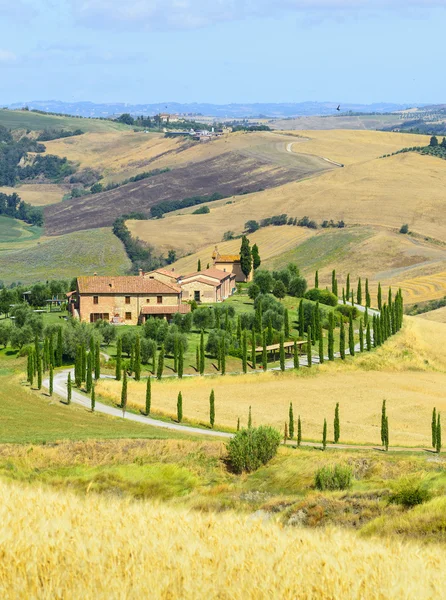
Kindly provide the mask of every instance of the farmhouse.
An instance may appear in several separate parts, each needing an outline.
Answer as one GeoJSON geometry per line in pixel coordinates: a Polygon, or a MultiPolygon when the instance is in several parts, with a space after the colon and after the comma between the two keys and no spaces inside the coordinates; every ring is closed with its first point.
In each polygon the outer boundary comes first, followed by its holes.
{"type": "Polygon", "coordinates": [[[175,313],[185,313],[190,312],[191,308],[189,304],[182,304],[182,293],[180,288],[177,284],[163,282],[156,279],[146,278],[141,274],[137,276],[121,276],[117,277],[99,276],[89,276],[77,278],[77,288],[70,301],[70,308],[73,316],[85,322],[94,322],[102,320],[116,324],[136,325],[145,321],[148,317],[153,316],[170,320],[175,313]]]}
{"type": "Polygon", "coordinates": [[[221,255],[219,251],[217,245],[212,255],[214,268],[222,271],[234,274],[236,282],[248,282],[252,280],[252,271],[248,277],[245,276],[241,268],[240,255],[221,255]]]}
{"type": "Polygon", "coordinates": [[[153,279],[159,281],[163,283],[172,284],[176,285],[177,283],[178,275],[173,268],[169,270],[164,268],[160,268],[150,272],[144,272],[140,269],[140,273],[144,278],[153,279]]]}
{"type": "Polygon", "coordinates": [[[194,300],[197,302],[208,302],[210,303],[222,301],[232,295],[236,289],[235,283],[236,279],[235,275],[231,272],[225,272],[215,268],[211,268],[178,278],[178,284],[181,288],[182,292],[182,296],[184,300],[194,300]]]}

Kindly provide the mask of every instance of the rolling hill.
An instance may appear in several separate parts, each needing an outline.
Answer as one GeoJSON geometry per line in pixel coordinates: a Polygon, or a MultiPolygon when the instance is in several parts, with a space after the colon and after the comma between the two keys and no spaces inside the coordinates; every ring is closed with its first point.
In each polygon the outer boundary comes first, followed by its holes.
{"type": "Polygon", "coordinates": [[[103,132],[119,130],[124,131],[130,129],[128,126],[108,120],[83,118],[38,113],[32,111],[0,109],[0,125],[12,130],[23,129],[34,131],[41,131],[45,129],[63,129],[72,131],[77,130],[103,132]]]}

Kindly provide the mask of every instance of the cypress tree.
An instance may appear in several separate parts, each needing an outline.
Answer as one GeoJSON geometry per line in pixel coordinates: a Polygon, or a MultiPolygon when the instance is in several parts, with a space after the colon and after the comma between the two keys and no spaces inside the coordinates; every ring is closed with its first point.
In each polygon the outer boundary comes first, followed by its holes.
{"type": "Polygon", "coordinates": [[[340,329],[340,342],[339,340],[340,347],[340,356],[342,360],[345,360],[345,332],[344,323],[342,315],[341,314],[340,329]]]}
{"type": "Polygon", "coordinates": [[[351,357],[355,356],[355,352],[354,333],[354,329],[352,316],[350,313],[349,320],[349,352],[351,357]]]}
{"type": "Polygon", "coordinates": [[[288,309],[285,309],[284,314],[284,332],[285,338],[287,341],[290,336],[290,331],[289,314],[288,309]]]}
{"type": "Polygon", "coordinates": [[[183,416],[183,402],[182,395],[181,391],[180,391],[177,398],[177,420],[180,424],[182,422],[183,416]]]}
{"type": "Polygon", "coordinates": [[[354,306],[354,294],[352,289],[351,294],[351,305],[354,306]]]}
{"type": "Polygon", "coordinates": [[[91,391],[92,385],[92,355],[91,351],[90,351],[87,356],[86,380],[86,392],[88,395],[91,391]]]}
{"type": "Polygon", "coordinates": [[[370,323],[367,324],[366,335],[366,347],[368,352],[370,352],[372,348],[371,334],[370,327],[370,323]]]}
{"type": "Polygon", "coordinates": [[[299,369],[299,351],[298,346],[296,341],[294,341],[293,352],[293,363],[294,369],[299,369]]]}
{"type": "Polygon", "coordinates": [[[48,369],[49,365],[49,341],[47,337],[45,337],[43,347],[42,358],[43,366],[43,370],[45,373],[48,369]]]}
{"type": "Polygon", "coordinates": [[[196,372],[198,373],[200,369],[200,354],[199,347],[197,344],[196,349],[196,372]]]}
{"type": "Polygon", "coordinates": [[[95,410],[95,384],[96,383],[92,382],[91,391],[91,411],[94,412],[95,410]]]}
{"type": "Polygon", "coordinates": [[[251,272],[252,268],[252,257],[251,250],[248,238],[243,234],[241,243],[240,254],[240,261],[241,269],[247,280],[251,272]]]}
{"type": "Polygon", "coordinates": [[[383,400],[382,406],[381,421],[381,441],[383,446],[385,445],[386,435],[386,400],[383,400]]]}
{"type": "Polygon", "coordinates": [[[324,363],[324,352],[323,335],[322,326],[320,323],[319,328],[319,336],[318,334],[319,342],[319,346],[318,351],[319,349],[319,363],[322,364],[324,363]]]}
{"type": "Polygon", "coordinates": [[[334,442],[336,445],[339,441],[340,437],[340,420],[339,407],[339,403],[336,403],[334,421],[334,442]]]}
{"type": "Polygon", "coordinates": [[[386,414],[385,427],[385,450],[388,451],[389,445],[389,426],[388,417],[386,414]]]}
{"type": "Polygon", "coordinates": [[[225,376],[226,370],[226,341],[224,336],[221,341],[221,374],[225,376]]]}
{"type": "Polygon", "coordinates": [[[336,286],[336,271],[334,270],[333,269],[332,274],[331,282],[332,292],[333,294],[337,295],[337,289],[335,292],[336,286]]]}
{"type": "Polygon", "coordinates": [[[63,360],[63,342],[62,329],[60,326],[58,329],[57,336],[56,357],[56,366],[58,367],[62,366],[63,360]]]}
{"type": "Polygon", "coordinates": [[[130,376],[133,374],[134,370],[134,364],[135,348],[133,343],[131,347],[129,366],[128,368],[130,376]]]}
{"type": "Polygon", "coordinates": [[[342,290],[342,300],[344,305],[346,304],[346,300],[345,291],[343,287],[342,290]]]}
{"type": "Polygon", "coordinates": [[[243,331],[242,342],[242,367],[243,373],[245,373],[246,375],[247,369],[247,340],[246,331],[247,330],[243,331]]]}
{"type": "Polygon", "coordinates": [[[53,339],[53,335],[50,335],[49,338],[48,348],[47,367],[48,369],[50,364],[54,365],[55,363],[55,355],[53,339]]]}
{"type": "Polygon", "coordinates": [[[268,321],[267,338],[268,345],[271,345],[273,342],[273,329],[271,316],[268,321]]]}
{"type": "Polygon", "coordinates": [[[237,422],[237,431],[240,431],[240,417],[238,417],[237,422]]]}
{"type": "Polygon", "coordinates": [[[37,365],[37,386],[38,390],[40,390],[42,386],[42,359],[39,355],[39,359],[37,365]]]}
{"type": "Polygon", "coordinates": [[[440,413],[438,413],[437,421],[436,440],[436,451],[439,455],[441,453],[442,443],[441,421],[440,417],[440,413]]]}
{"type": "Polygon", "coordinates": [[[72,395],[72,387],[71,372],[68,373],[67,384],[67,404],[69,404],[71,403],[72,395]]]}
{"type": "Polygon", "coordinates": [[[51,396],[53,395],[54,377],[54,371],[53,366],[54,365],[50,364],[49,371],[49,395],[51,396]]]}
{"type": "Polygon", "coordinates": [[[289,438],[292,439],[294,438],[294,420],[293,407],[292,402],[290,402],[289,411],[289,428],[288,426],[289,432],[289,438]]]}
{"type": "Polygon", "coordinates": [[[364,326],[367,327],[369,320],[368,309],[366,306],[364,314],[364,326]]]}
{"type": "Polygon", "coordinates": [[[364,335],[362,317],[359,322],[359,336],[360,352],[362,353],[364,350],[364,335]]]}
{"type": "Polygon", "coordinates": [[[432,447],[436,449],[436,443],[437,423],[436,408],[434,407],[432,415],[431,429],[432,437],[432,447]]]}
{"type": "Polygon", "coordinates": [[[126,408],[127,402],[127,373],[126,369],[123,369],[122,383],[121,392],[121,402],[120,409],[121,407],[124,413],[126,408]]]}
{"type": "Polygon", "coordinates": [[[299,414],[298,418],[297,429],[297,447],[300,447],[302,439],[302,432],[301,419],[299,414]]]}
{"type": "Polygon", "coordinates": [[[163,374],[164,366],[164,343],[161,347],[159,354],[158,360],[157,375],[157,380],[161,380],[163,374]]]}
{"type": "Polygon", "coordinates": [[[202,260],[198,259],[197,266],[197,271],[200,272],[201,270],[201,261],[202,260]]]}
{"type": "Polygon", "coordinates": [[[262,315],[261,302],[258,302],[255,309],[255,327],[256,331],[260,333],[262,330],[262,315]]]}
{"type": "Polygon", "coordinates": [[[311,337],[312,345],[314,345],[316,341],[316,337],[317,333],[316,330],[316,311],[314,308],[312,312],[311,332],[311,337]]]}
{"type": "Polygon", "coordinates": [[[368,278],[366,279],[365,288],[366,304],[366,308],[370,308],[371,306],[371,299],[369,289],[369,285],[368,278]]]}
{"type": "Polygon", "coordinates": [[[307,349],[307,359],[308,367],[312,367],[312,352],[311,333],[311,327],[308,328],[307,337],[307,345],[306,343],[307,349]]]}
{"type": "Polygon", "coordinates": [[[80,345],[78,345],[76,350],[75,369],[75,384],[77,388],[81,388],[82,382],[82,349],[80,345]]]}
{"type": "Polygon", "coordinates": [[[200,375],[204,375],[205,365],[205,356],[204,337],[204,333],[202,329],[200,337],[200,375]]]}
{"type": "Polygon", "coordinates": [[[100,360],[100,348],[99,341],[97,341],[95,347],[95,362],[94,373],[95,379],[97,382],[100,378],[101,369],[100,360]]]}
{"type": "Polygon", "coordinates": [[[357,296],[357,303],[358,305],[362,305],[362,287],[361,278],[358,279],[357,296]]]}
{"type": "Polygon", "coordinates": [[[347,299],[350,298],[350,274],[347,275],[346,286],[346,297],[347,299]]]}
{"type": "Polygon", "coordinates": [[[382,294],[381,283],[379,283],[378,286],[377,300],[378,304],[378,308],[381,312],[382,306],[382,294]]]}
{"type": "Polygon", "coordinates": [[[298,329],[299,337],[303,338],[305,329],[305,322],[304,309],[303,300],[301,299],[299,304],[298,319],[298,329]]]}
{"type": "Polygon", "coordinates": [[[337,298],[338,296],[338,283],[337,279],[335,279],[333,289],[333,293],[334,293],[337,298]]]}
{"type": "Polygon", "coordinates": [[[284,340],[284,336],[282,332],[280,335],[280,340],[279,345],[280,347],[279,354],[280,368],[282,372],[285,371],[285,359],[284,340]]]}
{"type": "Polygon", "coordinates": [[[329,326],[328,331],[328,355],[329,361],[334,361],[334,316],[333,312],[330,312],[328,322],[329,326]]]}
{"type": "Polygon", "coordinates": [[[120,337],[119,337],[117,341],[116,359],[115,374],[115,378],[117,381],[121,381],[122,365],[122,341],[120,337]]]}
{"type": "Polygon", "coordinates": [[[86,348],[84,344],[81,347],[81,378],[82,382],[86,381],[87,361],[87,357],[86,348]]]}
{"type": "Polygon", "coordinates": [[[156,344],[153,344],[152,357],[152,373],[155,374],[157,366],[157,356],[156,354],[157,348],[156,344]]]}
{"type": "Polygon", "coordinates": [[[289,437],[288,430],[288,425],[285,421],[284,428],[284,444],[286,444],[289,437]]]}
{"type": "Polygon", "coordinates": [[[315,286],[314,286],[317,290],[319,287],[319,277],[318,270],[316,270],[315,277],[315,286]]]}
{"type": "MultiPolygon", "coordinates": [[[[135,341],[135,347],[134,366],[135,381],[140,381],[141,371],[141,362],[140,339],[139,335],[137,335],[135,341]]],[[[177,339],[176,337],[175,340],[177,339]]]]}
{"type": "Polygon", "coordinates": [[[151,378],[150,375],[147,379],[146,387],[145,406],[145,414],[146,416],[150,415],[151,407],[152,388],[151,387],[151,378]]]}
{"type": "Polygon", "coordinates": [[[184,365],[184,354],[183,345],[181,342],[179,345],[178,368],[178,377],[181,379],[183,377],[184,365]]]}
{"type": "Polygon", "coordinates": [[[241,319],[239,314],[237,318],[237,323],[236,336],[239,343],[240,345],[242,336],[241,325],[241,319]]]}
{"type": "Polygon", "coordinates": [[[33,378],[33,372],[32,374],[33,369],[33,365],[32,363],[33,359],[32,355],[32,351],[31,349],[28,353],[27,358],[27,382],[31,383],[33,378]]]}
{"type": "Polygon", "coordinates": [[[263,335],[263,340],[262,359],[262,363],[263,369],[266,373],[268,367],[267,362],[267,346],[266,337],[266,333],[264,330],[263,335]]]}
{"type": "Polygon", "coordinates": [[[256,333],[254,328],[252,328],[251,337],[251,354],[252,369],[256,369],[257,364],[256,351],[256,333]]]}
{"type": "Polygon", "coordinates": [[[319,338],[319,336],[321,331],[321,327],[319,302],[317,300],[315,307],[315,312],[314,310],[315,316],[314,325],[315,329],[314,334],[315,334],[315,338],[314,342],[316,342],[319,338]]]}
{"type": "Polygon", "coordinates": [[[253,269],[255,270],[260,266],[261,262],[261,260],[257,244],[254,244],[252,248],[252,253],[251,251],[253,263],[253,269]]]}
{"type": "Polygon", "coordinates": [[[251,406],[249,406],[248,421],[248,429],[251,429],[252,427],[252,417],[251,406]]]}
{"type": "Polygon", "coordinates": [[[322,449],[324,450],[326,449],[327,441],[327,423],[325,418],[324,421],[323,429],[322,442],[322,449]]]}
{"type": "Polygon", "coordinates": [[[214,391],[212,388],[209,401],[210,403],[210,423],[212,429],[214,427],[215,419],[215,398],[214,391]]]}

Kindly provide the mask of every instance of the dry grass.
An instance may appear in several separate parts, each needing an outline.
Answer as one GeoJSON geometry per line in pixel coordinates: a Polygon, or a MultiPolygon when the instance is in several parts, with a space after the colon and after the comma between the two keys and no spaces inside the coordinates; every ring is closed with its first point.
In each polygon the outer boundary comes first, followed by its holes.
{"type": "Polygon", "coordinates": [[[436,547],[424,548],[414,545],[404,545],[392,540],[384,542],[358,540],[354,535],[334,530],[323,531],[285,530],[274,524],[263,524],[260,520],[228,514],[205,515],[144,503],[137,504],[117,499],[107,501],[92,494],[82,499],[68,493],[57,493],[42,489],[1,483],[0,487],[2,532],[1,540],[0,593],[5,600],[20,598],[108,599],[149,597],[162,599],[179,598],[259,599],[264,598],[341,598],[345,599],[440,598],[446,593],[445,580],[440,575],[445,569],[444,551],[436,547]]]}
{"type": "Polygon", "coordinates": [[[442,308],[427,312],[427,313],[422,314],[418,315],[418,318],[422,318],[423,319],[440,323],[446,324],[446,307],[442,307],[442,308]]]}
{"type": "MultiPolygon", "coordinates": [[[[446,326],[440,328],[435,324],[408,318],[403,332],[387,342],[385,346],[370,355],[359,356],[345,364],[339,362],[316,369],[301,368],[299,374],[271,372],[265,374],[202,378],[171,379],[153,383],[152,411],[175,418],[178,391],[183,393],[183,412],[186,419],[207,424],[209,417],[209,393],[214,388],[216,399],[216,426],[235,428],[239,416],[244,426],[251,406],[254,424],[270,424],[282,429],[288,417],[289,402],[293,402],[295,416],[301,414],[304,439],[321,439],[323,418],[327,418],[330,425],[329,434],[331,439],[331,424],[336,402],[340,402],[342,417],[342,442],[378,444],[380,440],[380,415],[382,400],[387,399],[392,445],[430,446],[431,432],[430,427],[431,411],[435,405],[440,412],[446,412],[446,399],[443,393],[446,383],[446,326]]],[[[102,380],[97,387],[98,394],[117,403],[120,401],[120,384],[112,380],[102,380]]],[[[145,384],[131,381],[129,385],[129,404],[136,408],[144,408],[145,384]]]]}
{"type": "MultiPolygon", "coordinates": [[[[302,153],[322,156],[346,165],[372,160],[386,154],[390,154],[405,147],[429,145],[429,137],[425,136],[375,131],[359,131],[343,129],[335,129],[328,131],[300,131],[293,134],[299,137],[291,148],[294,153],[302,153]]],[[[292,131],[287,133],[293,135],[292,131]]]]}
{"type": "Polygon", "coordinates": [[[402,289],[404,296],[405,302],[410,304],[423,301],[442,298],[446,295],[446,271],[442,271],[442,272],[400,281],[395,284],[402,289]]]}
{"type": "Polygon", "coordinates": [[[44,206],[50,204],[56,203],[61,201],[63,196],[67,191],[62,185],[52,184],[24,184],[13,188],[9,187],[0,187],[0,193],[10,194],[17,193],[21,199],[30,204],[36,206],[44,206]]]}

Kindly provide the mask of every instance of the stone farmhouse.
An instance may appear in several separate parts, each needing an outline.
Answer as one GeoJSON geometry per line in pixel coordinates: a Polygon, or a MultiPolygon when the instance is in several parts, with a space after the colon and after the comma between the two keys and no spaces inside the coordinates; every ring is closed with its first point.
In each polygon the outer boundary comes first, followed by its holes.
{"type": "Polygon", "coordinates": [[[245,276],[241,268],[241,264],[240,255],[221,255],[216,245],[212,256],[214,268],[218,269],[222,271],[227,272],[234,274],[237,282],[248,282],[252,280],[252,270],[248,277],[245,276]]]}
{"type": "Polygon", "coordinates": [[[142,276],[125,276],[111,277],[94,275],[96,276],[77,277],[77,289],[71,296],[69,304],[72,315],[82,321],[94,323],[98,320],[102,320],[117,324],[135,325],[144,322],[150,316],[160,317],[171,321],[175,313],[184,314],[190,312],[191,308],[189,304],[182,304],[182,290],[177,284],[168,283],[142,276]]]}
{"type": "Polygon", "coordinates": [[[179,277],[177,281],[182,291],[182,296],[184,300],[194,300],[199,303],[202,302],[210,303],[221,302],[233,294],[236,289],[236,276],[231,272],[225,272],[215,267],[187,275],[179,277]]]}

